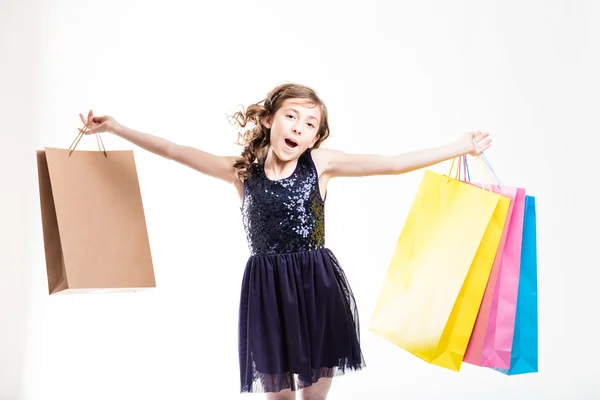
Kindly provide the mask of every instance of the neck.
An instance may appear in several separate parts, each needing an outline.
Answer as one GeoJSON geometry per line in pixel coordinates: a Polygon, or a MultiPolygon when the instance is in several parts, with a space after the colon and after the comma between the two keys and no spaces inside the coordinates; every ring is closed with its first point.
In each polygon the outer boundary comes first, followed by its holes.
{"type": "Polygon", "coordinates": [[[298,159],[286,161],[281,160],[273,150],[269,148],[263,167],[265,172],[270,179],[275,180],[288,177],[293,173],[297,163],[298,159]]]}

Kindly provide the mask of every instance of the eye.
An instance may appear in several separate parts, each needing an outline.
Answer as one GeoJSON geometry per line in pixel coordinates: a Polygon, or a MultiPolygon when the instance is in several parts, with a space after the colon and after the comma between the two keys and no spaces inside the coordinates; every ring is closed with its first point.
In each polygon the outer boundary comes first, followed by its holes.
{"type": "Polygon", "coordinates": [[[307,124],[312,128],[316,127],[313,125],[315,124],[310,123],[307,124]]]}
{"type": "Polygon", "coordinates": [[[288,114],[288,115],[285,116],[289,117],[293,118],[293,115],[288,114]]]}

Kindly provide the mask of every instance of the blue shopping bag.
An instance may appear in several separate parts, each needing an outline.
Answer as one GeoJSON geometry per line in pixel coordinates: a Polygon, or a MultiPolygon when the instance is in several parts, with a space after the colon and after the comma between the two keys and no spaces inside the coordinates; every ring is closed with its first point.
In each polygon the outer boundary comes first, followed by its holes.
{"type": "Polygon", "coordinates": [[[538,306],[537,283],[537,250],[535,197],[526,195],[525,200],[521,262],[515,323],[510,368],[496,370],[507,375],[513,375],[538,372],[538,306]]]}

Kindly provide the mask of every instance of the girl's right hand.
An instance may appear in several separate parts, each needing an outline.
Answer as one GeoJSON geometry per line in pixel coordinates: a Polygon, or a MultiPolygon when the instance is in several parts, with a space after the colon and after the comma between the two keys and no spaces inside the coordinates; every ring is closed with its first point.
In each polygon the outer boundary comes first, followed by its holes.
{"type": "Polygon", "coordinates": [[[80,113],[80,117],[83,123],[88,129],[78,129],[86,134],[95,134],[105,132],[114,133],[116,127],[118,123],[113,117],[109,116],[94,116],[92,110],[90,110],[87,119],[80,113]]]}

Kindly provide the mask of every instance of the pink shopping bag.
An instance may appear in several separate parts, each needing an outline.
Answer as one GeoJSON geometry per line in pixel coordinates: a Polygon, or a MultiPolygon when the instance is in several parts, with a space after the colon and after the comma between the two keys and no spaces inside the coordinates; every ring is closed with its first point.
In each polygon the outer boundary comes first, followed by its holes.
{"type": "Polygon", "coordinates": [[[517,188],[513,210],[509,225],[505,244],[491,307],[483,349],[481,366],[493,368],[509,368],[511,361],[511,353],[514,331],[519,280],[520,268],[521,248],[523,229],[525,198],[525,189],[517,188]]]}
{"type": "MultiPolygon", "coordinates": [[[[506,368],[510,365],[512,344],[514,330],[519,279],[521,249],[525,196],[525,189],[506,186],[501,183],[493,171],[486,157],[482,156],[485,171],[493,176],[497,184],[492,186],[492,190],[512,199],[509,212],[500,243],[480,308],[465,355],[464,361],[470,364],[493,368],[506,368]]],[[[465,179],[470,180],[465,156],[462,165],[466,172],[465,179]]],[[[478,186],[483,185],[478,183],[471,183],[478,186]]]]}

